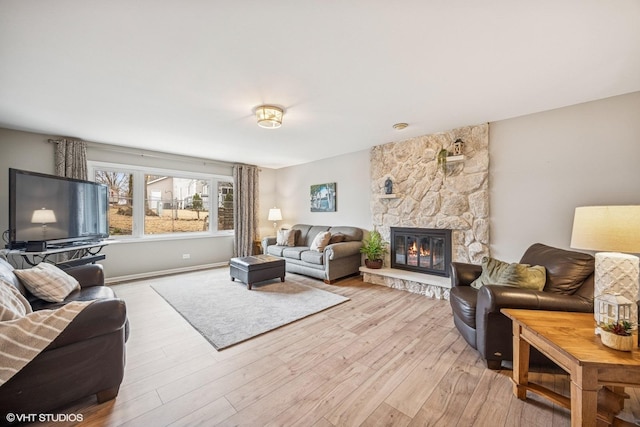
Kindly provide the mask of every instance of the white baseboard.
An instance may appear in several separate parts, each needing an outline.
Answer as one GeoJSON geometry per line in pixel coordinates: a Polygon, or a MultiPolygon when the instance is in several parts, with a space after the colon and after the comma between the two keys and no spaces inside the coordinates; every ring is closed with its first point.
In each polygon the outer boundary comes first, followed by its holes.
{"type": "Polygon", "coordinates": [[[105,280],[105,284],[111,285],[125,282],[156,277],[167,275],[196,271],[227,266],[230,265],[228,261],[224,262],[216,263],[194,266],[177,268],[173,269],[155,271],[143,273],[107,278],[105,280]]]}

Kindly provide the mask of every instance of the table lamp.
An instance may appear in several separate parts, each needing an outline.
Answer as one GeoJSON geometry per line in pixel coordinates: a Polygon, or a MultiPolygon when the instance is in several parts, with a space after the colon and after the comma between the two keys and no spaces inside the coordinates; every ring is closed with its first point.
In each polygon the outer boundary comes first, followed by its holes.
{"type": "Polygon", "coordinates": [[[46,240],[46,228],[48,223],[56,223],[56,217],[54,211],[50,209],[47,209],[43,207],[43,208],[34,211],[32,215],[31,223],[35,223],[42,224],[42,241],[46,240]]]}
{"type": "Polygon", "coordinates": [[[277,225],[277,221],[283,220],[282,219],[282,217],[281,210],[275,207],[269,210],[268,219],[270,221],[274,221],[273,225],[274,227],[274,232],[276,231],[277,225]]]}
{"type": "MultiPolygon", "coordinates": [[[[606,293],[611,294],[619,293],[631,301],[638,301],[639,279],[639,257],[628,253],[640,253],[640,206],[634,205],[626,206],[591,206],[577,207],[575,211],[571,241],[572,248],[607,252],[599,252],[595,254],[594,289],[594,298],[606,293]]],[[[631,319],[638,320],[637,305],[632,304],[631,319]]]]}

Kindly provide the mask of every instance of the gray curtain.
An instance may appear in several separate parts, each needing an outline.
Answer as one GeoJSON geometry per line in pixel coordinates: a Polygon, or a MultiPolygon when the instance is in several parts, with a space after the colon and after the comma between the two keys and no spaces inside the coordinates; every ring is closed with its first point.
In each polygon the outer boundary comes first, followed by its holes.
{"type": "Polygon", "coordinates": [[[234,244],[234,256],[237,257],[249,256],[254,254],[254,240],[258,237],[259,211],[259,171],[257,166],[238,164],[233,167],[234,187],[234,227],[235,231],[234,244]]]}
{"type": "Polygon", "coordinates": [[[54,140],[48,140],[55,144],[55,173],[59,176],[78,179],[87,180],[86,142],[72,139],[61,138],[54,140]]]}

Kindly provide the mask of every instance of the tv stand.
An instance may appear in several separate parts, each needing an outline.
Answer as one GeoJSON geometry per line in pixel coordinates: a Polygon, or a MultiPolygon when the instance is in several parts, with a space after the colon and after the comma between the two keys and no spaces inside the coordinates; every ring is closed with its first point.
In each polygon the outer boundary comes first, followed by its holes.
{"type": "Polygon", "coordinates": [[[63,269],[86,264],[91,264],[105,259],[107,255],[100,253],[102,248],[116,241],[112,240],[104,240],[102,241],[92,241],[76,242],[70,245],[51,245],[45,251],[37,252],[28,252],[23,249],[17,250],[10,250],[7,254],[11,256],[18,256],[30,266],[34,266],[42,262],[49,262],[63,269]],[[57,255],[65,255],[60,257],[57,255]]]}

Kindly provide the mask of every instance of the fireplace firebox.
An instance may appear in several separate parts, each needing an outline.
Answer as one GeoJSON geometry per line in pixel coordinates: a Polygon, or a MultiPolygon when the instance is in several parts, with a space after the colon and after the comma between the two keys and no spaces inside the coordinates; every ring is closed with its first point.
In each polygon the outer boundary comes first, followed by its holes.
{"type": "Polygon", "coordinates": [[[448,277],[449,273],[452,253],[451,244],[451,229],[438,229],[391,227],[391,267],[401,269],[448,277]]]}

